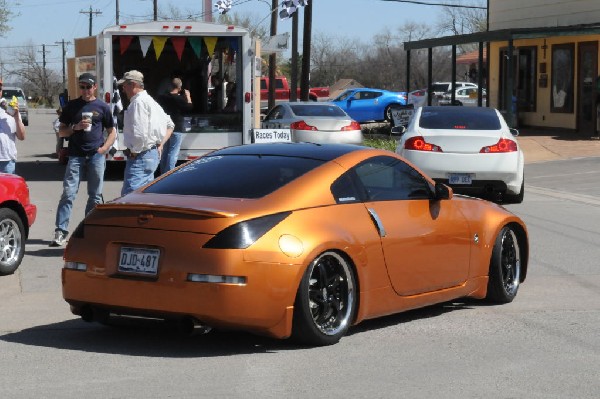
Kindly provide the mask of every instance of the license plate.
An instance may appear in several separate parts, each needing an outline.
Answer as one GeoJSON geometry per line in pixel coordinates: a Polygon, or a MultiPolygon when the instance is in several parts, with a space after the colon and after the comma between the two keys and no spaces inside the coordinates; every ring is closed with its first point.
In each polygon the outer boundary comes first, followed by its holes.
{"type": "Polygon", "coordinates": [[[118,270],[121,272],[137,273],[151,275],[156,275],[160,256],[160,250],[156,249],[127,247],[121,247],[118,270]]]}
{"type": "Polygon", "coordinates": [[[473,174],[466,174],[450,173],[449,176],[449,184],[462,185],[468,185],[472,184],[472,182],[473,174]]]}

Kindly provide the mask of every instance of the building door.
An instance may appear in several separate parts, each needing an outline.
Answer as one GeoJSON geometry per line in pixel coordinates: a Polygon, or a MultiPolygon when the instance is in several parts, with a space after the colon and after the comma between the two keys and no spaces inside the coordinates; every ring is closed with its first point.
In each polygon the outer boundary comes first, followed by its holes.
{"type": "Polygon", "coordinates": [[[598,76],[598,42],[583,42],[578,44],[578,76],[577,99],[577,126],[578,132],[591,136],[596,134],[596,106],[597,105],[596,80],[598,76]]]}

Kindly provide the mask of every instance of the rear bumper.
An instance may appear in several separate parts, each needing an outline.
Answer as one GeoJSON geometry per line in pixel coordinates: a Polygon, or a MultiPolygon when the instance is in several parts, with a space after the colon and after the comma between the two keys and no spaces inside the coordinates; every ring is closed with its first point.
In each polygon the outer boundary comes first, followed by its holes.
{"type": "Polygon", "coordinates": [[[462,192],[473,192],[480,191],[484,188],[494,187],[496,190],[516,194],[520,192],[523,179],[523,158],[521,152],[516,152],[500,154],[464,154],[438,153],[415,151],[404,151],[403,156],[422,170],[434,180],[448,183],[449,175],[453,173],[472,175],[472,185],[453,185],[452,187],[462,192]]]}
{"type": "Polygon", "coordinates": [[[108,276],[106,268],[97,268],[88,264],[88,271],[79,271],[62,268],[63,297],[71,306],[71,311],[79,316],[88,308],[101,309],[115,314],[152,317],[167,319],[194,318],[204,325],[208,326],[250,331],[278,338],[290,337],[299,266],[250,262],[237,263],[230,257],[230,264],[224,264],[210,271],[211,274],[217,274],[246,277],[246,285],[218,283],[194,282],[186,280],[188,273],[180,270],[163,270],[156,279],[114,273],[108,276]]]}

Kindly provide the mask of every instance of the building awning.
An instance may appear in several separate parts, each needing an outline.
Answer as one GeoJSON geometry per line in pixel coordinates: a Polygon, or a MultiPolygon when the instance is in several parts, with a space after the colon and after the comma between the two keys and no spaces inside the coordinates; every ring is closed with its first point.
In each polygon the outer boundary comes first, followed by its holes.
{"type": "MultiPolygon", "coordinates": [[[[479,52],[480,51],[476,50],[474,51],[468,52],[456,57],[456,64],[467,65],[478,63],[479,57],[479,52]]],[[[483,50],[483,61],[485,64],[487,57],[487,50],[485,47],[483,50]]]]}

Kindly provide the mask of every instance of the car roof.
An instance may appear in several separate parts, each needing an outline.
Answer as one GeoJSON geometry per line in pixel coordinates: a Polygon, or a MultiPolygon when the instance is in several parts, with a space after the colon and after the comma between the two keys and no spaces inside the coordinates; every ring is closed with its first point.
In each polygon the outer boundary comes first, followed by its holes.
{"type": "Polygon", "coordinates": [[[351,152],[363,150],[369,147],[347,144],[327,144],[305,143],[265,143],[263,144],[251,144],[228,147],[212,152],[207,156],[233,155],[248,155],[283,156],[309,158],[325,161],[329,161],[351,152]]]}

